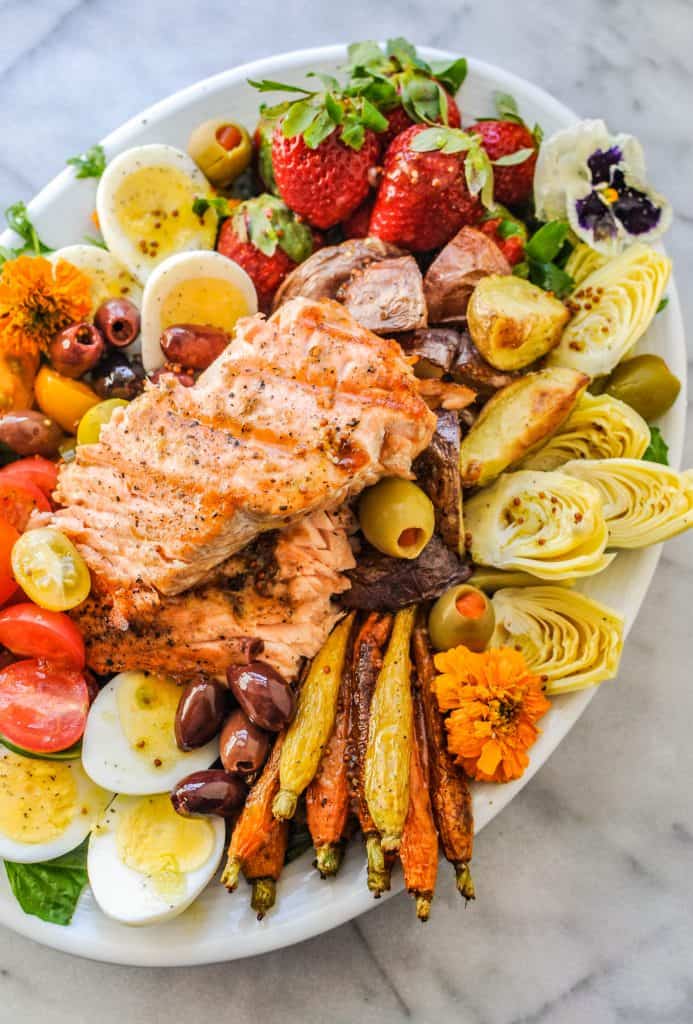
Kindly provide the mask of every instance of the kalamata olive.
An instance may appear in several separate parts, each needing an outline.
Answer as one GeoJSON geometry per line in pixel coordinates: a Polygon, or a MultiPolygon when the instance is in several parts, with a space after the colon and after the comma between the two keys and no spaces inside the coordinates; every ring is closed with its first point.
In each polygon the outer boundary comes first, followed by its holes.
{"type": "Polygon", "coordinates": [[[164,376],[168,374],[173,376],[177,379],[179,383],[186,387],[191,387],[195,382],[194,372],[177,364],[165,363],[163,367],[158,368],[150,377],[151,383],[157,383],[164,376]]]}
{"type": "Polygon", "coordinates": [[[0,417],[0,442],[6,445],[19,455],[28,456],[37,454],[46,457],[54,457],[58,452],[63,436],[62,430],[57,423],[38,410],[19,410],[6,413],[0,417]]]}
{"type": "Polygon", "coordinates": [[[101,398],[121,398],[129,401],[136,397],[140,394],[144,387],[145,375],[141,362],[137,358],[129,359],[123,352],[113,351],[108,353],[94,369],[92,376],[92,387],[101,398]]]}
{"type": "Polygon", "coordinates": [[[180,698],[175,719],[175,734],[178,747],[182,750],[187,751],[203,746],[216,736],[220,730],[229,707],[230,697],[228,689],[218,682],[212,680],[198,679],[186,685],[180,698]]]}
{"type": "Polygon", "coordinates": [[[190,369],[204,370],[214,361],[227,346],[229,341],[228,335],[222,330],[209,326],[189,324],[182,324],[169,327],[163,331],[160,341],[161,347],[169,362],[178,363],[190,369]]]}
{"type": "Polygon", "coordinates": [[[250,774],[259,770],[266,760],[269,750],[269,737],[266,731],[262,730],[250,720],[243,710],[239,708],[232,712],[224,724],[220,738],[220,757],[225,770],[232,773],[250,774]]]}
{"type": "Polygon", "coordinates": [[[124,348],[131,344],[136,338],[140,331],[140,315],[138,309],[130,300],[123,298],[113,298],[104,302],[98,309],[94,318],[94,323],[103,334],[107,342],[117,348],[124,348]]]}
{"type": "Polygon", "coordinates": [[[255,725],[272,732],[278,732],[290,721],[294,714],[296,701],[294,692],[279,673],[270,665],[261,661],[253,661],[246,665],[230,667],[227,671],[227,678],[229,685],[241,708],[255,725]]]}
{"type": "Polygon", "coordinates": [[[240,777],[230,775],[220,769],[210,769],[192,773],[181,780],[171,793],[171,801],[176,812],[183,816],[190,816],[210,814],[226,817],[231,815],[244,803],[247,792],[247,787],[240,777]]]}
{"type": "Polygon", "coordinates": [[[102,356],[105,346],[104,337],[97,327],[88,323],[78,323],[70,326],[59,332],[48,345],[47,354],[55,370],[62,375],[73,379],[80,377],[93,368],[102,356]]]}

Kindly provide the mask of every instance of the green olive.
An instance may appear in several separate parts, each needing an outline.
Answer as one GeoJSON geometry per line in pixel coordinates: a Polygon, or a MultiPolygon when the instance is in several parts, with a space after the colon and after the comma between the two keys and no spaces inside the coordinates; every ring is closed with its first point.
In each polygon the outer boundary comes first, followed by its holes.
{"type": "Polygon", "coordinates": [[[188,152],[212,185],[218,188],[227,188],[249,165],[252,154],[252,145],[246,128],[224,119],[212,119],[201,124],[192,132],[188,144],[188,152]]]}
{"type": "Polygon", "coordinates": [[[634,357],[617,366],[610,376],[605,389],[606,393],[628,404],[648,422],[658,419],[673,405],[679,394],[681,385],[679,380],[670,370],[666,363],[659,355],[645,354],[634,357]]]}
{"type": "Polygon", "coordinates": [[[425,493],[412,482],[397,478],[386,478],[363,493],[359,505],[359,517],[361,529],[369,542],[380,551],[390,556],[412,559],[417,557],[432,537],[435,525],[435,515],[432,503],[425,493]]]}
{"type": "Polygon", "coordinates": [[[495,625],[495,616],[492,604],[481,590],[468,584],[463,584],[451,588],[439,597],[430,611],[428,625],[431,642],[436,649],[443,651],[462,644],[472,651],[479,652],[485,649],[493,633],[495,625]]]}
{"type": "Polygon", "coordinates": [[[78,445],[98,443],[102,427],[109,422],[113,414],[117,408],[127,406],[129,403],[123,399],[113,398],[99,403],[93,406],[84,414],[79,423],[76,436],[78,445]]]}

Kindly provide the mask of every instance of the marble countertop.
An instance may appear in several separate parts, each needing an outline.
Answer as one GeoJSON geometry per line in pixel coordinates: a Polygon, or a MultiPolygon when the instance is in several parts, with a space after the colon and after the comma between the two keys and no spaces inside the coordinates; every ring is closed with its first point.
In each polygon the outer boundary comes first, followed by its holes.
{"type": "MultiPolygon", "coordinates": [[[[686,1023],[693,1019],[693,905],[691,883],[693,815],[689,784],[693,774],[690,602],[693,597],[693,534],[669,543],[626,650],[618,682],[606,685],[570,735],[527,788],[478,838],[475,856],[476,903],[466,910],[446,886],[425,929],[415,924],[409,899],[402,895],[323,937],[252,960],[194,969],[130,969],[86,962],[43,948],[0,928],[0,1000],[3,1019],[29,1024],[68,1024],[87,1019],[159,1024],[175,1019],[360,1022],[453,1021],[474,1024],[686,1023]]],[[[344,39],[400,35],[495,62],[542,85],[583,115],[603,116],[612,127],[636,133],[645,144],[652,178],[674,203],[677,220],[669,239],[693,347],[693,146],[690,117],[692,0],[587,0],[570,6],[549,0],[382,1],[352,0],[348,6],[299,0],[290,3],[138,0],[0,0],[0,128],[0,208],[34,193],[74,154],[150,103],[208,74],[274,52],[344,39]]],[[[686,463],[693,464],[693,416],[688,429],[686,463]]]]}

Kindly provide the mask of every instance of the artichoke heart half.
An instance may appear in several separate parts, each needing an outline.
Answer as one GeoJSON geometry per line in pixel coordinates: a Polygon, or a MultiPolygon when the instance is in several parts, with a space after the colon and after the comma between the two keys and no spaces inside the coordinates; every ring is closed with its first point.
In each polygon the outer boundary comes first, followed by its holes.
{"type": "Polygon", "coordinates": [[[608,261],[607,257],[593,249],[587,244],[583,242],[578,244],[570,255],[565,265],[565,271],[572,279],[576,288],[592,273],[605,265],[608,261]]]}
{"type": "Polygon", "coordinates": [[[641,337],[654,317],[670,276],[671,260],[648,245],[636,243],[587,276],[569,298],[568,305],[573,315],[563,332],[559,344],[548,355],[548,366],[571,366],[593,377],[610,373],[641,337]]]}
{"type": "Polygon", "coordinates": [[[591,484],[600,494],[609,533],[608,547],[616,548],[639,548],[662,542],[693,527],[693,469],[679,473],[659,463],[623,458],[588,461],[579,460],[568,462],[561,471],[591,484]]]}
{"type": "Polygon", "coordinates": [[[650,443],[650,430],[644,419],[633,409],[623,402],[608,395],[595,396],[585,392],[581,397],[574,411],[550,439],[537,451],[527,456],[518,466],[523,469],[554,470],[572,460],[625,458],[640,459],[650,443]]]}
{"type": "Polygon", "coordinates": [[[472,560],[480,565],[522,571],[547,580],[573,579],[592,575],[607,568],[614,556],[604,553],[609,535],[602,511],[600,492],[591,484],[560,472],[519,471],[504,474],[490,487],[473,496],[465,505],[465,523],[472,560]]]}
{"type": "Polygon", "coordinates": [[[496,620],[496,627],[490,642],[492,646],[509,646],[521,651],[531,671],[545,678],[547,693],[554,695],[584,688],[614,677],[617,672],[623,645],[623,619],[613,611],[577,591],[556,586],[537,586],[518,589],[512,588],[499,590],[492,599],[496,620]]]}

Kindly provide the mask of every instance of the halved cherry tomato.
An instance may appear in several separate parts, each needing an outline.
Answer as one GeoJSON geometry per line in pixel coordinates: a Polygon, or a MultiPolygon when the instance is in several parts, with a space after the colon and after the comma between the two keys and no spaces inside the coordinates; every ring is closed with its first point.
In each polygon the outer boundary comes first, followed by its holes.
{"type": "Polygon", "coordinates": [[[31,751],[46,753],[64,750],[78,741],[83,734],[89,706],[87,687],[82,672],[51,666],[44,662],[32,659],[16,662],[0,671],[0,736],[6,736],[10,742],[31,751]]]}
{"type": "Polygon", "coordinates": [[[27,480],[21,480],[10,477],[0,477],[0,517],[9,523],[21,533],[26,528],[29,518],[34,510],[49,512],[51,508],[50,502],[42,490],[33,483],[27,480]]]}
{"type": "Polygon", "coordinates": [[[7,521],[0,519],[0,606],[8,600],[18,591],[18,584],[13,578],[11,562],[11,554],[14,544],[19,536],[18,531],[7,521]]]}
{"type": "Polygon", "coordinates": [[[21,482],[27,481],[35,485],[49,497],[57,485],[58,465],[39,455],[36,455],[19,460],[0,469],[0,480],[7,479],[17,480],[21,482]]]}
{"type": "Polygon", "coordinates": [[[53,665],[59,665],[82,670],[86,662],[84,641],[78,627],[65,613],[46,610],[26,601],[0,611],[0,643],[15,654],[49,661],[53,665]]]}

